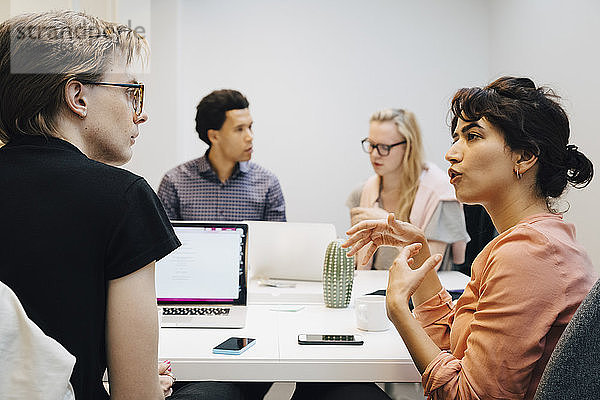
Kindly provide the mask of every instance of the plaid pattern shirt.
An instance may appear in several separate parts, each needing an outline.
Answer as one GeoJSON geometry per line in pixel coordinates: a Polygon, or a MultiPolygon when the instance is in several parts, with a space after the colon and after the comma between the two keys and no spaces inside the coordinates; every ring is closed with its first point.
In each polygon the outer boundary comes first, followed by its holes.
{"type": "Polygon", "coordinates": [[[172,220],[200,220],[223,221],[260,220],[267,221],[286,221],[284,197],[277,177],[265,168],[250,162],[241,162],[237,164],[231,176],[225,183],[221,182],[209,162],[206,151],[203,157],[189,161],[172,169],[165,174],[159,186],[158,195],[163,204],[168,216],[172,220]]]}

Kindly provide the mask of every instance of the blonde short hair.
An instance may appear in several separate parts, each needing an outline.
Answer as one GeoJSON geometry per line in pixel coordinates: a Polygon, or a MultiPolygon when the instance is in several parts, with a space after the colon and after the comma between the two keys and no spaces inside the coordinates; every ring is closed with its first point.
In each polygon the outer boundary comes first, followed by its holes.
{"type": "Polygon", "coordinates": [[[142,62],[148,58],[149,49],[146,40],[136,32],[124,25],[104,21],[96,17],[79,12],[69,11],[54,11],[19,15],[3,22],[0,26],[0,140],[6,143],[16,136],[25,135],[53,136],[57,134],[56,120],[61,108],[65,104],[64,91],[66,83],[71,79],[90,80],[99,80],[108,69],[116,57],[124,57],[128,66],[138,57],[142,62]]]}

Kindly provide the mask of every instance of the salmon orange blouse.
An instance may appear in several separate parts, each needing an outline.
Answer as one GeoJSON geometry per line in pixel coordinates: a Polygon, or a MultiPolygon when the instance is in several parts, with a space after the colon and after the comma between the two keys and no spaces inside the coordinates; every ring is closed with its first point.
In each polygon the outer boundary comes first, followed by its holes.
{"type": "Polygon", "coordinates": [[[454,305],[449,294],[444,290],[414,309],[415,315],[428,334],[443,351],[428,365],[422,376],[422,380],[426,395],[433,399],[532,399],[545,366],[561,334],[577,308],[595,282],[596,273],[584,249],[576,242],[574,226],[555,214],[539,214],[530,216],[492,240],[475,259],[472,266],[472,277],[463,294],[454,305]]]}

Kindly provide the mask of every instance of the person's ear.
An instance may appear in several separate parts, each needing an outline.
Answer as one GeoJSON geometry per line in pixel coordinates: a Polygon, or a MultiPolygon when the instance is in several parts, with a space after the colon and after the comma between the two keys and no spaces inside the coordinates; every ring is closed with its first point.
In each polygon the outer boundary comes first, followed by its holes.
{"type": "Polygon", "coordinates": [[[66,83],[65,88],[65,101],[67,108],[75,114],[82,119],[87,116],[88,102],[85,93],[85,88],[83,84],[77,80],[71,79],[66,83]]]}
{"type": "Polygon", "coordinates": [[[219,131],[214,129],[208,129],[207,131],[207,135],[211,145],[213,145],[218,141],[219,135],[219,131]]]}
{"type": "Polygon", "coordinates": [[[521,175],[528,171],[530,169],[537,163],[538,159],[537,155],[532,152],[528,150],[522,150],[515,152],[515,172],[517,172],[521,175]]]}

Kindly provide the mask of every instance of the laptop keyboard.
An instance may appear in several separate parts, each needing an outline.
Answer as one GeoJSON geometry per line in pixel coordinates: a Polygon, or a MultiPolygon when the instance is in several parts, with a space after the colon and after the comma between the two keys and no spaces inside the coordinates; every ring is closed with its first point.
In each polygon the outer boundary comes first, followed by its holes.
{"type": "Polygon", "coordinates": [[[230,310],[229,308],[215,307],[163,307],[162,315],[198,315],[221,316],[227,316],[230,310]]]}

